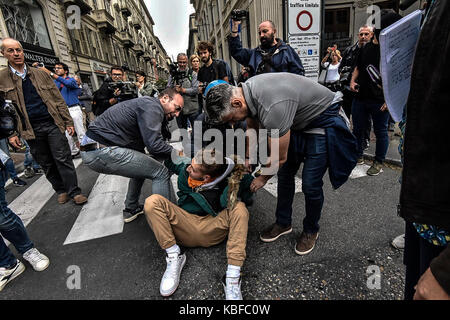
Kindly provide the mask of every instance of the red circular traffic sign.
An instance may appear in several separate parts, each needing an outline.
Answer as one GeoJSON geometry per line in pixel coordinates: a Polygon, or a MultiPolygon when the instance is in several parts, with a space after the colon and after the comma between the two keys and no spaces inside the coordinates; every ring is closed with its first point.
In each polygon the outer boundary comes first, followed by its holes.
{"type": "Polygon", "coordinates": [[[306,31],[310,29],[313,23],[313,18],[310,12],[305,10],[302,10],[298,15],[296,20],[298,28],[302,31],[306,31]],[[301,26],[300,23],[300,17],[305,14],[310,17],[309,18],[310,22],[309,23],[306,27],[301,26]]]}

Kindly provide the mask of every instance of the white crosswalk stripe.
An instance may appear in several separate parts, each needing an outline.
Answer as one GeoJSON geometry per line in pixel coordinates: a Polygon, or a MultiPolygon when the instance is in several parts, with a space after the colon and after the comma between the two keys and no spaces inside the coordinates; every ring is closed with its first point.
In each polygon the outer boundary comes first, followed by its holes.
{"type": "Polygon", "coordinates": [[[124,224],[122,212],[124,208],[124,202],[128,187],[128,178],[112,175],[108,175],[100,174],[92,190],[89,195],[88,202],[83,207],[77,219],[65,241],[64,245],[100,238],[115,234],[122,233],[124,224]]]}

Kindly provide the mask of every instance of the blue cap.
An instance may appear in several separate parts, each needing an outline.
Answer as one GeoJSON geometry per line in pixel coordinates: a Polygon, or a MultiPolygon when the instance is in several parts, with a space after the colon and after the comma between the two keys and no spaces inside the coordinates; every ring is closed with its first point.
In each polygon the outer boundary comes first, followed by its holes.
{"type": "Polygon", "coordinates": [[[216,80],[211,82],[210,82],[206,88],[203,95],[206,99],[206,97],[210,89],[218,85],[223,84],[229,84],[229,83],[223,80],[216,80]]]}

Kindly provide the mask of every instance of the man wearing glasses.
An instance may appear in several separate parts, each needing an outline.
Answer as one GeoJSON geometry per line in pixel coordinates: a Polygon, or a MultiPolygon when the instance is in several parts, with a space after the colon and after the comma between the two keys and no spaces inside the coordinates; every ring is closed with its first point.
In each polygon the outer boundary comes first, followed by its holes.
{"type": "Polygon", "coordinates": [[[174,148],[164,141],[169,138],[170,134],[167,128],[169,121],[179,116],[183,109],[184,104],[183,97],[174,89],[168,88],[159,94],[158,98],[146,96],[121,102],[107,110],[93,122],[90,125],[80,146],[83,163],[93,170],[100,173],[117,175],[130,178],[123,216],[125,223],[133,221],[139,215],[143,213],[143,205],[139,203],[141,189],[146,179],[152,180],[152,188],[153,194],[159,194],[171,200],[170,187],[170,175],[168,170],[160,161],[170,158],[174,148]],[[145,147],[149,154],[145,154],[145,147]]]}
{"type": "Polygon", "coordinates": [[[119,89],[112,90],[110,87],[111,82],[120,82],[124,80],[124,71],[122,67],[118,66],[112,66],[110,73],[110,79],[105,80],[105,81],[98,90],[94,93],[92,107],[93,112],[95,116],[99,116],[110,107],[118,103],[120,99],[119,97],[121,93],[119,89]]]}

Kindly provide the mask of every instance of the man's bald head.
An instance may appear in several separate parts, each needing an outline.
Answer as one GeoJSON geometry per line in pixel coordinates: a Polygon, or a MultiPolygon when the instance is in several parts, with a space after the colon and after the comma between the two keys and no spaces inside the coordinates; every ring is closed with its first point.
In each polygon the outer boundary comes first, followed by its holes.
{"type": "Polygon", "coordinates": [[[7,59],[9,64],[17,70],[22,70],[25,63],[23,48],[19,41],[12,38],[5,38],[1,40],[0,50],[3,56],[7,59]]]}
{"type": "Polygon", "coordinates": [[[10,37],[6,37],[1,40],[0,49],[1,52],[3,53],[5,49],[6,46],[17,45],[21,48],[23,49],[21,43],[15,39],[10,37]]]}

